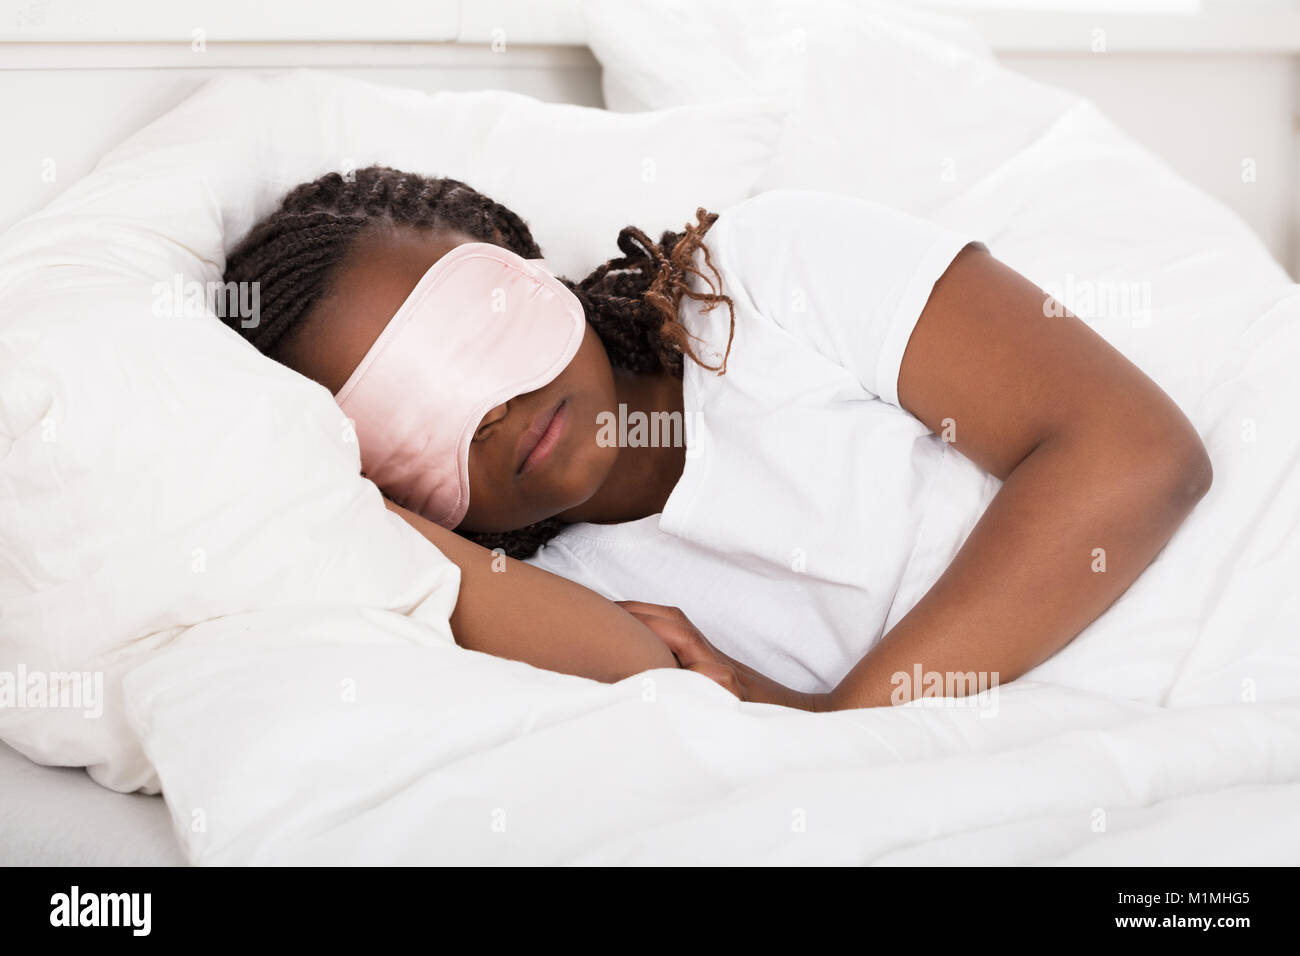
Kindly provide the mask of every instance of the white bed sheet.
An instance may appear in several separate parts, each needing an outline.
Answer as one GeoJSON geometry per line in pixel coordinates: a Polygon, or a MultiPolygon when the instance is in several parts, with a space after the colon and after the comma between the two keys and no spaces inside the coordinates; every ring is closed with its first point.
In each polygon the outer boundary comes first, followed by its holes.
{"type": "Polygon", "coordinates": [[[162,797],[116,792],[97,785],[82,768],[60,768],[37,765],[5,744],[0,743],[0,866],[165,866],[186,865],[187,861],[173,832],[171,818],[162,797]]]}

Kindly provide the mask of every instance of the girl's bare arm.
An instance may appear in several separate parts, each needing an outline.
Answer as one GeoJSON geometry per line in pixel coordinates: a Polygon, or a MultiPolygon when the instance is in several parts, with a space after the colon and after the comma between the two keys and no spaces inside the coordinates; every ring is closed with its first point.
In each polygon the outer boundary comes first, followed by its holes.
{"type": "Polygon", "coordinates": [[[1064,311],[1032,283],[978,247],[966,247],[937,284],[906,348],[899,379],[900,403],[935,432],[953,437],[956,449],[1005,482],[947,570],[919,602],[819,704],[829,710],[894,703],[915,668],[938,675],[995,674],[1001,683],[1015,678],[1059,650],[1117,599],[1150,563],[1212,483],[1212,466],[1198,434],[1173,401],[1150,379],[1078,318],[1064,311]]]}
{"type": "Polygon", "coordinates": [[[654,668],[677,668],[677,661],[663,641],[622,608],[580,585],[530,565],[498,555],[385,499],[387,506],[429,540],[461,570],[460,592],[449,624],[459,646],[551,670],[610,683],[654,668]]]}

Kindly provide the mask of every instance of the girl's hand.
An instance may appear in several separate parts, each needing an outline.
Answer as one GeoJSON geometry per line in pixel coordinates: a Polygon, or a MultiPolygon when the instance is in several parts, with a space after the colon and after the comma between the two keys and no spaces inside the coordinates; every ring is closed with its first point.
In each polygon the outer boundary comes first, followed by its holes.
{"type": "Polygon", "coordinates": [[[742,701],[771,704],[818,713],[830,709],[828,694],[796,691],[731,658],[713,646],[678,608],[633,601],[615,602],[659,637],[673,654],[682,668],[694,671],[712,679],[742,701]]]}
{"type": "Polygon", "coordinates": [[[747,700],[742,678],[743,666],[715,648],[678,608],[633,601],[619,601],[618,604],[663,640],[682,668],[694,671],[713,680],[741,700],[747,700]]]}

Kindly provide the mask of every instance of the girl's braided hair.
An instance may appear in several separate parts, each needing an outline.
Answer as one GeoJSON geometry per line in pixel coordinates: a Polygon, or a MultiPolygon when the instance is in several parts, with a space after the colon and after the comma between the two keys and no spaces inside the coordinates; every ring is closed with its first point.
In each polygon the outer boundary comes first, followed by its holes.
{"type": "MultiPolygon", "coordinates": [[[[329,295],[336,270],[360,237],[371,231],[397,226],[434,232],[451,231],[503,247],[525,258],[541,258],[541,252],[522,218],[461,181],[408,173],[382,166],[371,166],[344,176],[335,171],[289,191],[276,211],[257,224],[229,254],[223,279],[227,283],[259,282],[259,322],[247,329],[236,315],[223,319],[264,354],[269,353],[329,295]]],[[[705,368],[724,374],[735,326],[732,298],[722,293],[696,293],[688,287],[690,274],[720,290],[721,278],[702,239],[718,216],[699,207],[695,224],[686,224],[682,233],[665,230],[657,244],[635,226],[623,228],[616,239],[623,256],[607,261],[579,283],[560,279],[576,295],[614,366],[640,374],[665,370],[681,378],[684,354],[705,368]],[[682,295],[705,303],[704,312],[725,301],[732,315],[727,351],[718,365],[708,366],[694,353],[689,332],[677,319],[682,295]],[[716,287],[693,262],[697,249],[717,279],[716,287]]],[[[463,534],[472,541],[520,559],[531,555],[564,527],[556,516],[512,532],[463,534]]]]}

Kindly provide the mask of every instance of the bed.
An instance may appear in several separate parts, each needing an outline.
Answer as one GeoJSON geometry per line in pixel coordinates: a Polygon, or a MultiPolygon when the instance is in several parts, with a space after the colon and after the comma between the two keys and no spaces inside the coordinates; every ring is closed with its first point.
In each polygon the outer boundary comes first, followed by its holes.
{"type": "Polygon", "coordinates": [[[187,861],[175,836],[165,802],[159,797],[136,793],[124,794],[99,786],[80,768],[40,766],[6,745],[0,745],[0,859],[7,866],[182,866],[187,861]]]}
{"type": "MultiPolygon", "coordinates": [[[[500,93],[426,95],[318,70],[219,78],[108,153],[90,175],[0,237],[0,528],[0,669],[102,674],[103,717],[44,707],[0,714],[0,859],[7,863],[1018,864],[1297,864],[1300,853],[1300,602],[1292,585],[1300,564],[1300,438],[1289,418],[1300,403],[1300,292],[1239,218],[1126,137],[1090,102],[1010,73],[957,24],[880,5],[828,6],[819,21],[774,13],[737,38],[725,3],[694,8],[688,34],[681,3],[614,6],[589,3],[591,48],[603,65],[607,114],[500,93]],[[376,490],[361,478],[328,394],[256,355],[204,310],[164,291],[214,280],[232,243],[296,181],[370,161],[475,177],[537,224],[549,259],[571,274],[601,262],[624,219],[653,229],[771,188],[820,188],[882,201],[987,237],[992,252],[1068,304],[1171,393],[1198,427],[1215,464],[1215,486],[1145,575],[1067,649],[1020,680],[974,697],[816,716],[738,701],[698,674],[663,669],[608,686],[462,650],[449,633],[457,576],[437,551],[386,512],[376,490]],[[689,161],[657,145],[707,137],[712,147],[689,161]],[[528,148],[535,171],[490,161],[528,148]],[[568,164],[580,142],[603,162],[568,164]]],[[[978,516],[977,503],[938,497],[947,518],[895,598],[901,612],[922,595],[978,516]]]]}

